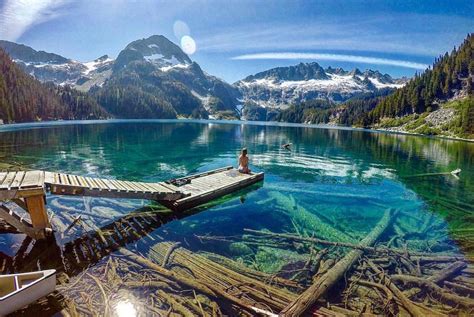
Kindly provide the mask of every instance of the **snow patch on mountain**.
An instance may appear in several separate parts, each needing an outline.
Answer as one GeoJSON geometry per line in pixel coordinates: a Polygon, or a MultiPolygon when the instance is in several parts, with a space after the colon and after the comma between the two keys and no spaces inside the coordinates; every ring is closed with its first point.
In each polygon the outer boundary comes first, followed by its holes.
{"type": "MultiPolygon", "coordinates": [[[[147,61],[162,67],[160,67],[160,70],[164,72],[168,72],[169,70],[179,68],[184,69],[189,67],[191,65],[188,63],[183,63],[179,60],[173,55],[169,58],[168,59],[162,54],[154,53],[156,54],[148,55],[144,56],[144,59],[147,61]]],[[[154,44],[152,44],[148,46],[157,46],[154,44]]]]}
{"type": "Polygon", "coordinates": [[[161,71],[166,72],[167,72],[173,69],[184,69],[189,68],[190,64],[177,64],[175,65],[171,65],[163,67],[160,68],[161,71]]]}
{"type": "Polygon", "coordinates": [[[406,79],[394,79],[387,74],[382,74],[377,71],[367,70],[363,73],[357,69],[350,71],[346,71],[340,68],[335,69],[331,68],[323,69],[316,63],[301,63],[295,66],[281,67],[271,69],[248,77],[234,84],[241,92],[245,101],[251,101],[262,107],[286,108],[288,105],[298,103],[317,98],[327,99],[337,103],[343,102],[357,94],[362,93],[373,92],[379,89],[390,88],[402,88],[406,82],[406,79]]]}
{"type": "Polygon", "coordinates": [[[107,56],[108,57],[106,57],[102,59],[100,58],[93,61],[83,63],[83,64],[87,69],[82,73],[85,75],[87,75],[92,72],[103,66],[108,63],[111,63],[115,60],[111,58],[107,56]]]}

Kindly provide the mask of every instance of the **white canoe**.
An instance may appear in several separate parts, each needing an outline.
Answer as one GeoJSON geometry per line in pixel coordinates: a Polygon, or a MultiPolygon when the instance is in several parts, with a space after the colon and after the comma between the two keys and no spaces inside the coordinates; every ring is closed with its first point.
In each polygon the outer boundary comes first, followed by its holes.
{"type": "Polygon", "coordinates": [[[4,316],[32,303],[54,291],[56,286],[56,270],[52,269],[53,270],[47,270],[27,273],[23,273],[7,275],[0,275],[0,316],[4,316]]]}

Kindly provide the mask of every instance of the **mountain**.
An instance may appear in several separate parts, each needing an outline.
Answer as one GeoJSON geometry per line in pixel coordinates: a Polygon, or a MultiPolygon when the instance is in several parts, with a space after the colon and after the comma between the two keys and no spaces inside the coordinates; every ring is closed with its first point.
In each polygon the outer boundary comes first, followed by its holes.
{"type": "Polygon", "coordinates": [[[213,118],[235,118],[239,117],[238,108],[240,95],[238,89],[219,79],[206,73],[182,51],[180,47],[161,35],[154,35],[150,37],[134,41],[128,44],[114,60],[105,55],[91,62],[79,62],[51,53],[35,50],[27,46],[6,41],[0,41],[0,47],[3,47],[23,70],[42,82],[51,82],[62,86],[69,85],[80,91],[87,92],[116,117],[125,118],[174,118],[178,117],[213,118]]]}
{"type": "MultiPolygon", "coordinates": [[[[367,77],[379,90],[356,94],[339,105],[330,100],[309,100],[294,104],[276,113],[273,109],[259,107],[255,102],[246,102],[243,113],[247,116],[261,120],[268,119],[278,121],[308,123],[319,123],[382,129],[392,131],[466,138],[474,140],[474,35],[470,33],[460,47],[437,58],[432,67],[421,74],[417,74],[404,86],[395,90],[391,88],[393,80],[388,76],[372,71],[361,73],[357,70],[353,71],[353,75],[367,77]],[[385,84],[387,88],[377,83],[385,84]]],[[[328,69],[330,74],[337,73],[347,77],[347,71],[328,69]]]]}
{"type": "Polygon", "coordinates": [[[174,67],[182,67],[184,68],[188,66],[192,63],[191,59],[182,51],[180,47],[170,41],[165,37],[161,35],[154,35],[148,38],[134,41],[127,45],[119,54],[114,65],[114,70],[118,70],[125,67],[132,62],[145,60],[158,66],[163,71],[167,71],[174,67]]]}
{"type": "Polygon", "coordinates": [[[80,90],[87,91],[94,85],[101,85],[110,76],[113,60],[105,55],[93,61],[84,63],[72,60],[56,54],[42,51],[37,51],[30,47],[12,42],[0,40],[0,48],[4,49],[13,60],[17,64],[27,73],[33,76],[41,82],[52,82],[58,85],[71,85],[80,90]]]}
{"type": "MultiPolygon", "coordinates": [[[[24,72],[21,67],[13,62],[5,51],[0,48],[0,122],[4,123],[19,122],[26,122],[42,120],[73,119],[93,119],[104,118],[108,116],[106,112],[89,96],[85,94],[68,87],[59,87],[52,84],[43,84],[24,72]]],[[[41,53],[37,58],[49,57],[56,58],[54,55],[48,56],[41,53]]]]}
{"type": "Polygon", "coordinates": [[[474,34],[469,34],[460,47],[452,50],[450,54],[446,53],[435,60],[433,67],[421,74],[417,74],[405,87],[380,100],[374,109],[369,112],[361,119],[361,123],[366,126],[393,130],[426,134],[436,134],[474,138],[474,98],[473,94],[474,80],[474,34]]]}
{"type": "Polygon", "coordinates": [[[103,86],[94,88],[91,92],[104,107],[112,113],[119,117],[130,118],[173,118],[177,117],[212,118],[238,118],[238,112],[237,108],[239,93],[236,88],[217,78],[206,73],[182,51],[180,47],[170,41],[165,36],[155,35],[148,38],[135,41],[127,45],[119,54],[113,65],[113,72],[103,86]]]}
{"type": "Polygon", "coordinates": [[[317,62],[303,63],[293,66],[275,68],[249,76],[234,84],[241,92],[244,102],[255,104],[262,107],[284,109],[291,105],[314,99],[324,99],[336,103],[341,103],[358,94],[372,92],[386,88],[401,88],[406,82],[407,78],[393,79],[390,75],[371,70],[361,71],[357,69],[349,71],[339,68],[331,68],[323,69],[317,62]]]}

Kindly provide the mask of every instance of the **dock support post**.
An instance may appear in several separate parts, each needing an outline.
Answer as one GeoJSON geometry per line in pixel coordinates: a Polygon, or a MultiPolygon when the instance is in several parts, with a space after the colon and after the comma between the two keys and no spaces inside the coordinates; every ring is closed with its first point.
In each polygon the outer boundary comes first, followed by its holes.
{"type": "Polygon", "coordinates": [[[37,196],[25,197],[24,199],[26,204],[27,210],[30,215],[31,221],[33,228],[38,229],[50,229],[51,227],[48,216],[47,211],[45,204],[45,195],[35,195],[37,196]]]}

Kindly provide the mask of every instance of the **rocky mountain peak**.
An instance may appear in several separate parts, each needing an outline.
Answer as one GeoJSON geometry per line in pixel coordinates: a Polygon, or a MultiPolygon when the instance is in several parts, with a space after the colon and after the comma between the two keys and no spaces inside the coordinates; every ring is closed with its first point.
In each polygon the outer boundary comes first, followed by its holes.
{"type": "Polygon", "coordinates": [[[319,64],[315,62],[309,63],[299,63],[298,65],[285,67],[278,67],[265,71],[247,77],[242,81],[252,81],[258,79],[268,79],[278,81],[286,81],[284,80],[298,81],[314,79],[328,79],[327,75],[325,71],[319,64]]]}
{"type": "Polygon", "coordinates": [[[7,41],[3,40],[0,40],[0,48],[3,48],[8,55],[16,62],[22,62],[26,64],[62,64],[70,62],[70,60],[66,58],[56,54],[43,51],[37,51],[30,47],[25,45],[7,41]]]}
{"type": "Polygon", "coordinates": [[[161,35],[153,35],[153,36],[131,42],[119,54],[113,69],[120,69],[134,61],[146,61],[163,67],[168,66],[172,66],[180,64],[187,65],[192,63],[191,59],[182,51],[180,47],[161,35]]]}
{"type": "Polygon", "coordinates": [[[110,59],[108,55],[104,55],[94,60],[94,62],[103,62],[110,59]]]}

